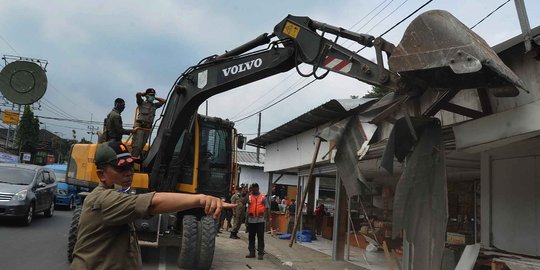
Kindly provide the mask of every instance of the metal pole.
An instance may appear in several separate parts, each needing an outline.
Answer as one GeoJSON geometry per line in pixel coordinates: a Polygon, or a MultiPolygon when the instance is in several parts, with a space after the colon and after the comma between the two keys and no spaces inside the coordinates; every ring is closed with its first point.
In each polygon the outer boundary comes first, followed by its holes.
{"type": "Polygon", "coordinates": [[[473,185],[473,189],[474,203],[473,202],[474,208],[474,218],[473,216],[474,222],[474,242],[478,244],[477,227],[477,189],[478,181],[477,183],[476,179],[473,185]]]}
{"type": "Polygon", "coordinates": [[[6,135],[5,147],[7,151],[8,148],[8,145],[10,132],[11,128],[11,124],[9,124],[8,127],[6,135]]]}
{"type": "Polygon", "coordinates": [[[91,113],[90,127],[91,131],[90,131],[91,133],[90,142],[93,142],[94,126],[92,125],[93,117],[93,113],[91,113]]]}
{"type": "MultiPolygon", "coordinates": [[[[349,198],[347,199],[348,205],[348,210],[347,212],[348,216],[347,229],[347,236],[346,240],[347,244],[346,255],[347,260],[350,260],[350,233],[352,220],[351,213],[351,198],[349,198]]],[[[356,235],[356,232],[355,233],[356,235]]]]}
{"type": "MultiPolygon", "coordinates": [[[[16,127],[14,131],[13,138],[16,138],[16,134],[17,135],[20,123],[21,113],[20,114],[21,110],[21,105],[18,105],[18,112],[19,118],[19,122],[16,127]]],[[[19,145],[19,158],[21,155],[21,145],[19,145]]]]}
{"type": "Polygon", "coordinates": [[[208,100],[206,100],[205,103],[206,107],[205,105],[206,109],[205,113],[207,117],[208,115],[208,100]]]}
{"type": "Polygon", "coordinates": [[[295,221],[292,233],[291,240],[288,247],[292,247],[293,243],[295,239],[296,232],[298,228],[299,221],[302,214],[304,204],[308,190],[313,181],[312,179],[313,177],[313,173],[315,165],[319,151],[321,143],[321,139],[318,137],[316,137],[316,144],[314,153],[310,167],[310,169],[307,181],[303,190],[301,200],[302,200],[297,206],[295,221]]]}
{"type": "MultiPolygon", "coordinates": [[[[257,137],[260,137],[261,129],[261,112],[259,112],[258,117],[258,128],[257,137]]],[[[256,154],[257,152],[257,163],[260,163],[260,147],[257,147],[256,154]]]]}
{"type": "Polygon", "coordinates": [[[333,220],[332,245],[332,260],[337,262],[338,258],[337,254],[338,246],[338,232],[339,222],[338,217],[339,219],[340,203],[340,197],[344,195],[342,194],[341,193],[341,182],[338,171],[336,174],[335,196],[335,204],[333,220]]]}
{"type": "Polygon", "coordinates": [[[514,0],[520,24],[524,40],[524,44],[525,46],[526,52],[528,52],[532,50],[531,39],[532,39],[531,34],[530,25],[524,2],[523,0],[514,0]]]}

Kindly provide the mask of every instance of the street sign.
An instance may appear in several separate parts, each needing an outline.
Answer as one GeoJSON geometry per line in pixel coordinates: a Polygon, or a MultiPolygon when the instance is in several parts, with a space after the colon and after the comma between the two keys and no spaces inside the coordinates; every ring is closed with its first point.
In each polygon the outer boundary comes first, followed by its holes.
{"type": "Polygon", "coordinates": [[[31,159],[31,153],[23,153],[23,157],[22,160],[25,161],[30,161],[31,159]]]}
{"type": "Polygon", "coordinates": [[[19,113],[16,111],[4,111],[2,119],[3,123],[8,124],[13,124],[17,125],[19,122],[19,113]]]}

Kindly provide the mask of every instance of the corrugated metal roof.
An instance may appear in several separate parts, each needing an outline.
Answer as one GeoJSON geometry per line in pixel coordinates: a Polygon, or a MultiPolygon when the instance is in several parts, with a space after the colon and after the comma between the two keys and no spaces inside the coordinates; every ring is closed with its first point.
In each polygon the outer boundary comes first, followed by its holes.
{"type": "Polygon", "coordinates": [[[264,161],[265,155],[261,151],[260,155],[259,162],[257,162],[257,154],[256,152],[242,151],[238,151],[237,154],[237,158],[238,158],[237,162],[239,165],[253,167],[264,167],[264,161]]]}
{"type": "Polygon", "coordinates": [[[253,139],[248,142],[249,145],[263,147],[286,138],[300,133],[330,121],[342,118],[348,116],[351,111],[372,103],[378,99],[371,98],[361,98],[357,99],[333,99],[286,123],[268,132],[263,135],[253,139]]]}

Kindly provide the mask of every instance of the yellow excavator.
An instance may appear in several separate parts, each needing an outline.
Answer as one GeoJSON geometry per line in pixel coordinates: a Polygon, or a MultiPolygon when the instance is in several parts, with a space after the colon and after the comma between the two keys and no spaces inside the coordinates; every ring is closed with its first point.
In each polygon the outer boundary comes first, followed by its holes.
{"type": "MultiPolygon", "coordinates": [[[[290,15],[277,24],[271,34],[266,33],[221,55],[213,55],[205,58],[182,73],[172,87],[156,136],[134,178],[132,191],[137,193],[153,191],[200,193],[222,197],[230,191],[235,182],[235,132],[231,122],[217,118],[202,117],[196,113],[199,106],[209,97],[264,78],[296,68],[300,75],[323,79],[329,71],[335,72],[390,91],[388,95],[372,106],[371,110],[378,113],[376,119],[383,119],[396,109],[396,100],[410,100],[421,97],[428,91],[458,91],[471,88],[485,88],[497,97],[516,96],[523,87],[521,81],[498,57],[486,42],[446,11],[434,10],[421,14],[408,27],[400,43],[396,46],[380,37],[376,38],[367,34],[361,34],[304,17],[290,15]],[[376,62],[371,61],[338,44],[339,39],[346,39],[375,50],[376,62]],[[301,63],[314,67],[309,74],[302,74],[298,68],[301,63]],[[389,68],[385,68],[385,60],[389,68]]],[[[204,215],[203,211],[198,209],[156,216],[149,220],[141,220],[135,223],[141,245],[157,247],[167,245],[181,246],[177,265],[182,268],[210,269],[212,263],[215,243],[216,225],[214,220],[204,215]]],[[[66,180],[71,184],[91,188],[98,183],[92,163],[96,145],[73,145],[66,180]]],[[[77,236],[79,212],[75,211],[69,238],[69,259],[77,236]]]]}

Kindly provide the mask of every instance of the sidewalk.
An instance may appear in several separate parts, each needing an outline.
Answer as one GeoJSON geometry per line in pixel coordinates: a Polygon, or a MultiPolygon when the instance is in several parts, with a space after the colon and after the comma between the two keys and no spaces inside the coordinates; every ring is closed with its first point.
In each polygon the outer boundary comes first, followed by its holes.
{"type": "MultiPolygon", "coordinates": [[[[366,270],[366,268],[361,267],[346,261],[332,261],[332,257],[325,254],[296,243],[291,247],[289,247],[290,240],[283,240],[276,237],[273,237],[269,234],[265,234],[265,250],[266,254],[264,257],[265,260],[269,260],[276,264],[276,269],[296,269],[300,270],[309,269],[316,269],[351,270],[355,269],[360,270],[366,270]]],[[[238,236],[246,242],[246,255],[247,253],[247,249],[248,235],[243,226],[238,234],[238,236]]],[[[224,233],[223,236],[229,236],[224,233]]]]}

